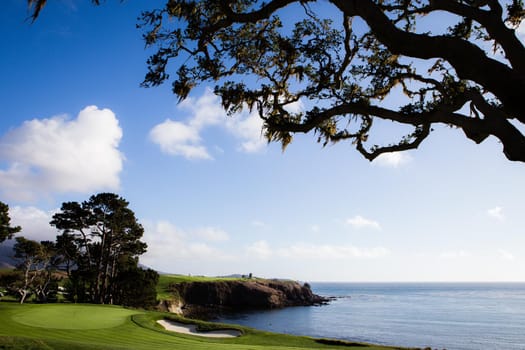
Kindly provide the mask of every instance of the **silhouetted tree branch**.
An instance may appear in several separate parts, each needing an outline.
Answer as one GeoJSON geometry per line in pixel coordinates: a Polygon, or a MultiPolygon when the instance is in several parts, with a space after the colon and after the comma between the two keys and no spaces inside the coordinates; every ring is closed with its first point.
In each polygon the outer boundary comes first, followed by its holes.
{"type": "MultiPolygon", "coordinates": [[[[194,87],[205,82],[213,82],[224,107],[230,114],[244,108],[256,109],[264,122],[265,133],[269,141],[279,141],[285,147],[291,142],[293,133],[315,132],[323,144],[345,140],[352,142],[358,151],[371,160],[383,153],[417,148],[432,130],[432,125],[443,124],[462,129],[467,138],[479,143],[492,135],[502,143],[505,156],[510,160],[525,162],[525,136],[520,129],[525,123],[525,111],[522,100],[525,95],[525,47],[514,31],[525,18],[523,0],[498,1],[494,0],[332,0],[324,1],[292,0],[255,0],[201,1],[169,0],[164,7],[143,12],[140,24],[147,45],[157,49],[148,61],[148,72],[143,83],[146,87],[161,85],[174,73],[173,92],[181,99],[185,99],[194,87]],[[386,120],[410,127],[406,135],[389,144],[374,140],[374,120],[386,120]],[[434,19],[429,29],[421,24],[423,17],[434,19]],[[444,12],[450,24],[440,29],[444,12]],[[294,19],[283,22],[280,17],[291,13],[294,19]],[[290,107],[298,103],[303,104],[301,109],[290,107]]],[[[34,18],[42,7],[35,7],[34,18]]]]}

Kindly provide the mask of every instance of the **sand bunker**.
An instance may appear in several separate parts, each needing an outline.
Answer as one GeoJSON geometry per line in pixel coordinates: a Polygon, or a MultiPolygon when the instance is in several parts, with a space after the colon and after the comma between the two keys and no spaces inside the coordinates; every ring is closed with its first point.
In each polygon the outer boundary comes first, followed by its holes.
{"type": "Polygon", "coordinates": [[[196,325],[190,324],[186,324],[172,321],[168,320],[158,320],[157,322],[167,330],[180,333],[187,334],[204,337],[225,338],[232,338],[240,336],[241,332],[237,330],[221,330],[202,332],[198,331],[196,325]]]}

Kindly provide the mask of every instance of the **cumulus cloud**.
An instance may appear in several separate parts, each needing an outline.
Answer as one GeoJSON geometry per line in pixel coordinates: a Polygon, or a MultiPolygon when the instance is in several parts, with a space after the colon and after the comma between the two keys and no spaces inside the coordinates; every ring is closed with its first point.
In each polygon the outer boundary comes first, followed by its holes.
{"type": "Polygon", "coordinates": [[[239,267],[255,266],[263,261],[273,266],[284,266],[292,262],[331,261],[369,260],[386,258],[390,255],[390,249],[381,246],[363,247],[346,244],[327,244],[317,245],[312,243],[304,242],[276,246],[263,239],[250,242],[239,249],[240,242],[234,241],[227,245],[220,245],[217,241],[229,237],[225,232],[219,229],[210,227],[206,230],[200,229],[184,230],[169,221],[159,221],[155,222],[144,222],[145,231],[143,239],[148,245],[148,250],[141,258],[141,263],[166,272],[179,272],[184,269],[192,274],[198,271],[224,271],[238,271],[239,267]]]}
{"type": "Polygon", "coordinates": [[[279,255],[286,258],[325,260],[337,260],[362,258],[367,259],[381,258],[390,254],[390,252],[387,248],[383,247],[363,248],[350,245],[324,245],[302,244],[297,244],[279,250],[279,255]]]}
{"type": "Polygon", "coordinates": [[[188,159],[210,159],[212,158],[205,147],[201,143],[202,141],[199,135],[199,130],[183,123],[174,121],[168,119],[162,123],[155,126],[150,132],[150,137],[152,141],[159,145],[163,152],[171,155],[182,156],[188,159]]]}
{"type": "Polygon", "coordinates": [[[491,217],[502,222],[505,218],[503,211],[503,208],[499,206],[497,206],[493,208],[487,210],[487,214],[491,217]]]}
{"type": "Polygon", "coordinates": [[[181,102],[178,108],[189,112],[192,117],[189,119],[188,123],[190,126],[199,130],[204,127],[224,123],[225,113],[219,101],[219,97],[214,94],[208,87],[199,99],[192,98],[188,98],[181,102]]]}
{"type": "Polygon", "coordinates": [[[143,239],[148,245],[148,250],[141,258],[142,263],[162,269],[171,269],[171,266],[177,266],[176,261],[184,260],[207,261],[218,261],[231,260],[232,256],[209,244],[205,241],[218,241],[230,238],[227,233],[217,228],[209,227],[189,231],[181,229],[169,221],[162,220],[155,222],[149,222],[147,221],[143,224],[145,231],[143,239]]]}
{"type": "Polygon", "coordinates": [[[189,117],[184,121],[174,121],[169,119],[155,126],[149,133],[151,141],[158,145],[164,153],[189,159],[213,159],[202,135],[203,131],[212,127],[221,128],[235,137],[239,141],[238,150],[247,153],[259,152],[265,147],[266,141],[261,132],[263,123],[256,112],[249,113],[244,111],[228,118],[221,104],[219,99],[210,89],[206,89],[203,95],[197,99],[193,98],[186,99],[177,107],[182,113],[186,113],[189,117]]]}
{"type": "Polygon", "coordinates": [[[346,223],[352,226],[353,228],[358,229],[364,229],[369,228],[377,230],[381,230],[381,228],[380,224],[376,221],[365,218],[359,215],[357,215],[352,218],[347,219],[346,223]]]}
{"type": "Polygon", "coordinates": [[[248,246],[246,250],[248,256],[264,260],[268,259],[272,257],[277,257],[287,259],[310,260],[334,260],[357,259],[372,259],[385,257],[390,254],[389,248],[381,247],[364,248],[351,245],[318,245],[306,243],[299,243],[284,247],[272,249],[266,240],[260,240],[248,246]]]}
{"type": "Polygon", "coordinates": [[[467,258],[472,256],[473,255],[469,252],[464,250],[458,250],[456,251],[445,251],[439,254],[439,258],[444,259],[454,259],[467,258]]]}
{"type": "Polygon", "coordinates": [[[229,236],[228,233],[223,230],[219,228],[208,226],[210,227],[205,227],[195,230],[195,234],[196,236],[204,239],[210,241],[225,241],[229,240],[229,236]]]}
{"type": "Polygon", "coordinates": [[[510,261],[515,260],[515,255],[510,252],[503,249],[499,249],[498,252],[497,251],[499,257],[504,260],[510,261]]]}
{"type": "Polygon", "coordinates": [[[263,149],[267,142],[264,138],[262,132],[263,123],[262,120],[257,113],[253,112],[242,118],[240,114],[232,117],[228,117],[226,125],[228,131],[240,140],[239,150],[245,153],[256,153],[263,149]]]}
{"type": "Polygon", "coordinates": [[[110,109],[100,109],[95,106],[88,106],[81,111],[75,119],[70,119],[65,116],[56,116],[45,119],[33,119],[10,131],[0,138],[0,160],[7,164],[7,169],[0,169],[0,190],[4,198],[22,201],[29,201],[56,192],[69,192],[86,193],[106,189],[111,190],[118,189],[120,182],[119,175],[123,167],[124,156],[118,148],[122,135],[118,120],[110,109]]]}
{"type": "Polygon", "coordinates": [[[379,156],[375,159],[373,163],[382,166],[388,167],[392,167],[396,168],[402,165],[409,163],[413,159],[409,155],[403,152],[392,152],[388,153],[384,153],[379,156]]]}
{"type": "Polygon", "coordinates": [[[54,241],[59,232],[53,227],[49,223],[57,210],[48,211],[44,211],[38,208],[30,206],[28,207],[15,206],[9,208],[9,214],[11,218],[11,221],[14,226],[20,226],[23,230],[16,236],[23,236],[29,239],[35,240],[37,241],[50,240],[54,241]]]}
{"type": "Polygon", "coordinates": [[[263,240],[262,240],[255,242],[247,247],[246,250],[248,256],[253,257],[259,259],[265,260],[269,258],[273,255],[273,251],[272,250],[267,242],[263,240]]]}
{"type": "Polygon", "coordinates": [[[201,259],[216,260],[228,259],[228,256],[217,249],[205,243],[198,242],[194,243],[189,243],[187,247],[185,252],[187,255],[187,257],[201,259]]]}

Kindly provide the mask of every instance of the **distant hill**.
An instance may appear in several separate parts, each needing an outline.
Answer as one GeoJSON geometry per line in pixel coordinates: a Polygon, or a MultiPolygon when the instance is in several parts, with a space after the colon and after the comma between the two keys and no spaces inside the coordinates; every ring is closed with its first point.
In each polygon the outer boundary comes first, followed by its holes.
{"type": "MultiPolygon", "coordinates": [[[[16,261],[12,258],[14,255],[13,247],[16,241],[12,240],[7,240],[0,244],[0,269],[7,268],[12,268],[16,265],[16,261]]],[[[151,267],[141,264],[138,266],[144,269],[148,269],[151,267]]]]}
{"type": "Polygon", "coordinates": [[[13,250],[14,240],[10,240],[4,242],[0,244],[0,268],[6,268],[14,266],[16,263],[13,258],[12,258],[14,254],[13,250]]]}
{"type": "Polygon", "coordinates": [[[14,269],[16,267],[8,263],[4,262],[0,262],[0,270],[10,269],[14,269]]]}

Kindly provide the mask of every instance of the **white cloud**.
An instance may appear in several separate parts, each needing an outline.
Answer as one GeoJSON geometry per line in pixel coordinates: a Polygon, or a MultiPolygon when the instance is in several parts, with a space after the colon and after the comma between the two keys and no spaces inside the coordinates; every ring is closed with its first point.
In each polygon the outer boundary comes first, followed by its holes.
{"type": "Polygon", "coordinates": [[[510,252],[503,249],[499,249],[497,253],[501,259],[510,261],[515,260],[515,256],[510,252]]]}
{"type": "Polygon", "coordinates": [[[205,127],[224,123],[224,118],[226,114],[221,105],[218,97],[208,87],[200,98],[196,99],[190,97],[181,102],[178,109],[187,110],[190,114],[192,116],[188,122],[193,128],[200,130],[205,127]]]}
{"type": "Polygon", "coordinates": [[[22,230],[14,236],[23,236],[26,238],[38,241],[49,240],[54,241],[59,233],[56,229],[49,224],[53,216],[56,212],[56,210],[50,211],[44,211],[33,206],[25,207],[15,206],[10,208],[9,213],[13,226],[21,226],[22,230]]]}
{"type": "MultiPolygon", "coordinates": [[[[246,153],[254,153],[259,152],[264,149],[268,142],[262,132],[263,122],[259,115],[255,110],[249,113],[244,111],[233,116],[227,118],[226,127],[230,133],[240,140],[241,143],[237,149],[246,153]]],[[[301,101],[297,101],[285,106],[285,109],[290,113],[298,113],[304,110],[304,106],[301,101]]]]}
{"type": "Polygon", "coordinates": [[[228,260],[228,256],[217,249],[205,243],[190,243],[186,248],[186,253],[188,258],[198,259],[219,260],[225,259],[228,260]]]}
{"type": "Polygon", "coordinates": [[[202,141],[199,135],[199,130],[191,125],[187,125],[183,123],[170,120],[167,120],[162,123],[155,126],[150,132],[150,138],[154,143],[158,144],[163,152],[171,155],[182,156],[188,159],[210,159],[212,158],[205,147],[201,143],[202,141]]]}
{"type": "Polygon", "coordinates": [[[118,190],[120,183],[119,175],[123,167],[124,155],[117,149],[123,134],[117,119],[110,109],[99,109],[95,106],[88,106],[79,113],[76,119],[71,120],[64,116],[57,116],[45,119],[33,119],[10,131],[0,139],[0,160],[8,164],[7,169],[0,169],[0,190],[4,198],[27,201],[56,192],[68,192],[87,193],[103,189],[118,190]]]}
{"type": "Polygon", "coordinates": [[[523,21],[517,29],[516,32],[521,41],[525,44],[525,21],[523,21]]]}
{"type": "Polygon", "coordinates": [[[182,156],[188,159],[213,159],[201,135],[204,130],[213,127],[219,127],[230,133],[239,140],[238,150],[247,153],[259,152],[265,147],[266,141],[261,133],[263,122],[255,112],[249,113],[244,111],[228,118],[218,98],[210,89],[206,89],[203,95],[197,99],[189,98],[183,101],[177,108],[190,116],[184,121],[174,121],[169,119],[155,126],[150,132],[150,138],[154,143],[158,144],[163,152],[171,155],[182,156]]]}
{"type": "Polygon", "coordinates": [[[295,114],[299,113],[304,111],[304,105],[301,100],[299,100],[285,106],[285,110],[290,113],[295,114]]]}
{"type": "Polygon", "coordinates": [[[147,252],[144,256],[145,260],[152,261],[159,259],[172,257],[179,253],[179,247],[185,246],[185,238],[186,236],[184,232],[168,221],[159,221],[155,223],[147,222],[143,222],[144,230],[143,240],[148,244],[148,248],[147,252]]]}
{"type": "Polygon", "coordinates": [[[218,261],[233,260],[232,256],[204,242],[195,240],[196,237],[208,241],[214,241],[228,239],[227,233],[219,229],[210,227],[194,230],[189,233],[168,221],[159,221],[157,222],[144,222],[145,233],[142,240],[148,244],[147,252],[141,258],[141,262],[146,265],[168,272],[174,272],[172,269],[178,265],[181,260],[187,263],[193,261],[218,261]]]}
{"type": "Polygon", "coordinates": [[[487,214],[491,217],[498,220],[503,221],[505,218],[502,207],[497,206],[488,210],[487,209],[487,214]]]}
{"type": "Polygon", "coordinates": [[[379,230],[381,230],[381,226],[378,222],[373,220],[367,219],[359,215],[357,215],[352,218],[348,219],[347,219],[346,223],[352,226],[353,228],[358,229],[362,229],[369,228],[379,230]]]}
{"type": "Polygon", "coordinates": [[[338,260],[362,258],[368,259],[381,258],[390,254],[389,250],[385,247],[363,248],[350,245],[324,245],[302,244],[297,244],[292,246],[285,248],[279,250],[279,255],[286,258],[325,260],[338,260]]]}
{"type": "Polygon", "coordinates": [[[239,150],[246,153],[253,153],[261,151],[267,143],[266,139],[262,136],[262,130],[263,124],[262,120],[256,112],[252,112],[247,116],[236,115],[232,117],[228,117],[226,125],[228,131],[240,140],[239,150]]]}
{"type": "Polygon", "coordinates": [[[469,252],[464,250],[459,250],[457,251],[445,251],[439,254],[439,258],[444,259],[454,259],[467,258],[472,256],[473,255],[469,252]]]}
{"type": "Polygon", "coordinates": [[[271,257],[273,254],[272,250],[267,242],[263,240],[255,242],[246,248],[246,251],[249,256],[252,257],[259,259],[265,260],[271,257]]]}
{"type": "Polygon", "coordinates": [[[198,237],[202,238],[209,241],[224,241],[229,240],[229,236],[226,232],[219,228],[213,227],[209,226],[211,227],[206,227],[200,228],[195,231],[195,235],[198,237]]]}
{"type": "Polygon", "coordinates": [[[392,152],[390,153],[384,153],[380,155],[375,159],[373,163],[381,166],[392,167],[396,168],[402,165],[409,163],[413,159],[409,155],[403,152],[392,152]]]}

